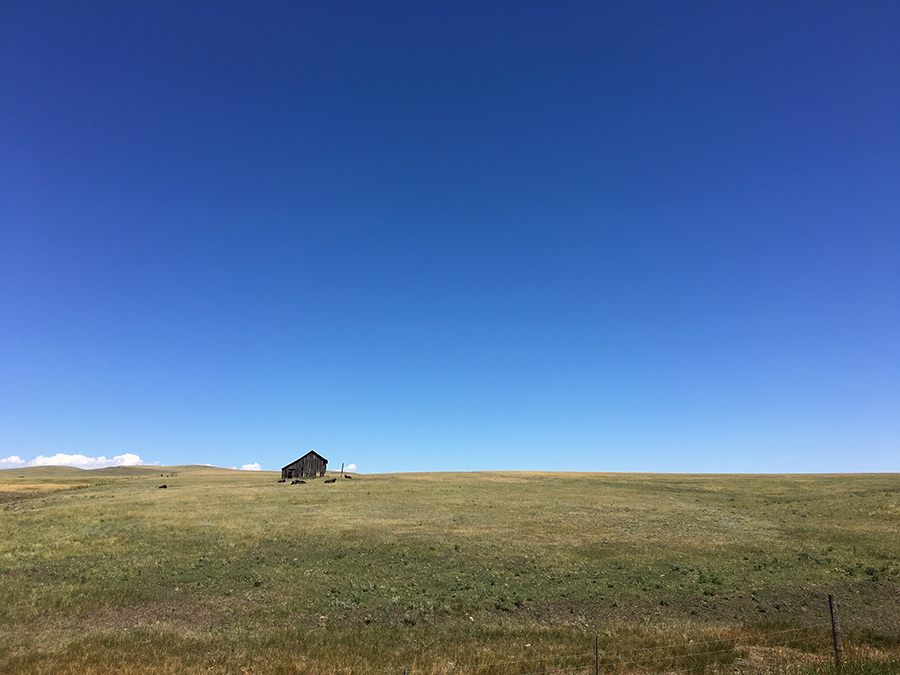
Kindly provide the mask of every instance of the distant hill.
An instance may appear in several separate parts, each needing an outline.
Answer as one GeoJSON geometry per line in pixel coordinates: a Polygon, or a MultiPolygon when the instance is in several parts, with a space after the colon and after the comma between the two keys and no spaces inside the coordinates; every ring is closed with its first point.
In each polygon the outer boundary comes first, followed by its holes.
{"type": "Polygon", "coordinates": [[[27,467],[6,469],[0,470],[0,478],[6,479],[21,476],[29,478],[48,478],[77,477],[81,476],[86,472],[82,469],[65,466],[40,466],[36,467],[27,467]]]}
{"type": "Polygon", "coordinates": [[[236,473],[241,470],[203,465],[153,466],[140,465],[142,466],[124,466],[93,469],[85,469],[67,466],[43,466],[6,469],[0,470],[0,479],[22,476],[26,478],[61,478],[95,476],[116,477],[148,477],[161,474],[219,475],[236,473]]]}

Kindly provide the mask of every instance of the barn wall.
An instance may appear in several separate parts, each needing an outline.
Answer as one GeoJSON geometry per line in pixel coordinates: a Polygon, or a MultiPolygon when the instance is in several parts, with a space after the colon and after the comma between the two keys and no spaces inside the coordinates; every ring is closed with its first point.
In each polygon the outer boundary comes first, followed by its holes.
{"type": "Polygon", "coordinates": [[[290,464],[282,469],[282,478],[300,478],[320,476],[324,476],[325,474],[327,463],[314,455],[308,455],[290,464]]]}

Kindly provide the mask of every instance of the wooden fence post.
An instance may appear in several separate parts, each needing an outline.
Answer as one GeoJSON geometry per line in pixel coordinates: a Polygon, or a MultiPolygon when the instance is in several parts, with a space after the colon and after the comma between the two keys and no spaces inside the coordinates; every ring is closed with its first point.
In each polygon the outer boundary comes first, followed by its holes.
{"type": "Polygon", "coordinates": [[[835,596],[828,593],[829,606],[831,618],[832,632],[835,656],[835,667],[837,671],[841,671],[842,667],[842,637],[840,631],[837,610],[837,605],[835,596]]]}
{"type": "Polygon", "coordinates": [[[599,637],[595,634],[595,664],[594,675],[599,675],[599,637]]]}

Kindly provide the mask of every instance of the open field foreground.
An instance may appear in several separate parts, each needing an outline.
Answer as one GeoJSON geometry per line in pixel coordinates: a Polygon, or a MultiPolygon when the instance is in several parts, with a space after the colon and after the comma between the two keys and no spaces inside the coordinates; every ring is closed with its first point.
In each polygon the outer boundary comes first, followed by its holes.
{"type": "Polygon", "coordinates": [[[0,673],[397,673],[517,674],[545,672],[593,673],[597,643],[601,673],[829,673],[833,660],[827,593],[837,596],[848,673],[897,673],[900,665],[900,476],[698,476],[599,474],[463,473],[353,476],[328,485],[321,479],[297,486],[276,482],[277,474],[196,467],[144,467],[87,471],[58,468],[0,470],[0,673]]]}

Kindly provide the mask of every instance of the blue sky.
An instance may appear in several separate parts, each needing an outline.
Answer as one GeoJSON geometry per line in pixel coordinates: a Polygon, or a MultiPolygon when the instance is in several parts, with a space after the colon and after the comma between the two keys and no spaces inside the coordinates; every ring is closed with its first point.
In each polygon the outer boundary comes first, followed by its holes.
{"type": "Polygon", "coordinates": [[[50,3],[38,1],[0,5],[0,461],[12,466],[59,455],[83,455],[86,461],[279,467],[311,449],[365,472],[487,469],[740,472],[900,471],[900,5],[894,2],[474,2],[50,3]]]}

